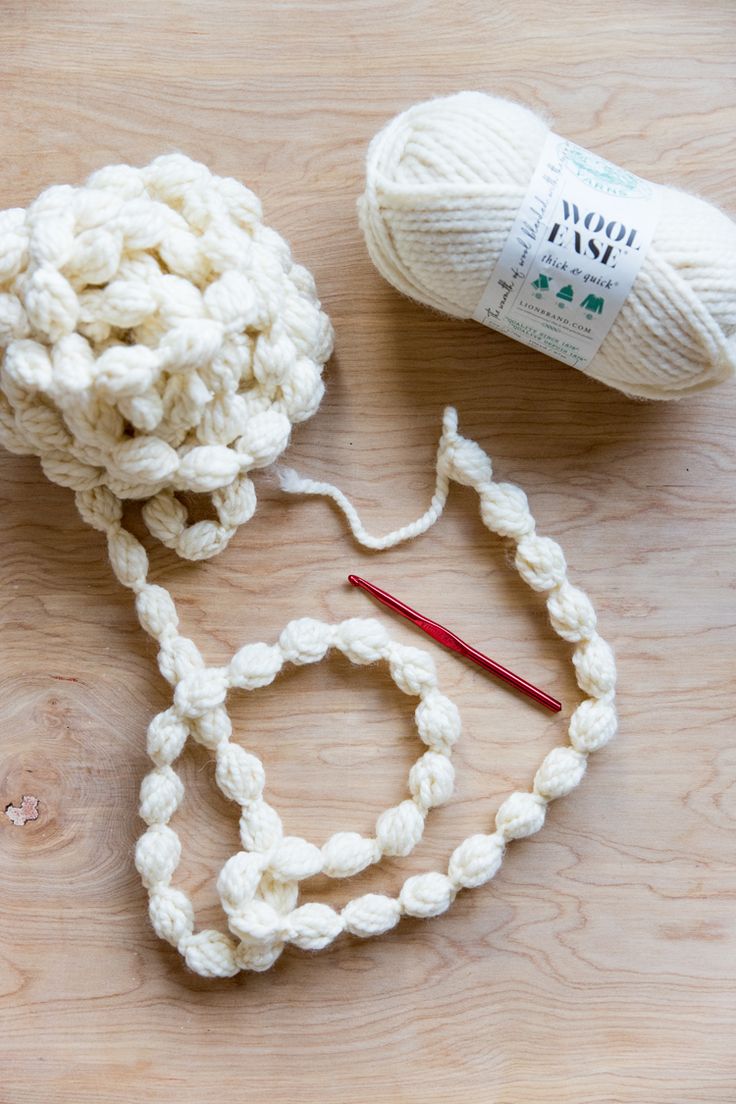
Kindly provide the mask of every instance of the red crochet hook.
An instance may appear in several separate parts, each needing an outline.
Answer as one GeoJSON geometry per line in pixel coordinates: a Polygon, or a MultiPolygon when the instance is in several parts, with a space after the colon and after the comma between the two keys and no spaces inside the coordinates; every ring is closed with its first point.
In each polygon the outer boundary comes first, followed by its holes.
{"type": "Polygon", "coordinates": [[[418,612],[408,605],[377,586],[351,573],[347,578],[351,584],[366,591],[390,609],[411,621],[419,628],[441,644],[472,661],[482,668],[491,672],[524,694],[554,712],[559,712],[562,707],[558,700],[501,665],[461,639],[454,633],[418,612]]]}

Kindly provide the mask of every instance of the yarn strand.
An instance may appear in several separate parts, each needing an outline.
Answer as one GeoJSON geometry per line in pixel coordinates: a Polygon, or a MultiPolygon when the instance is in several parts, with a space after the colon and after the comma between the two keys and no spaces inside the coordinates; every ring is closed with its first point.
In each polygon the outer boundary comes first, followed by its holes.
{"type": "Polygon", "coordinates": [[[435,490],[429,506],[423,514],[412,522],[381,536],[372,535],[365,527],[355,507],[343,492],[336,486],[327,482],[317,481],[302,476],[292,469],[281,469],[278,474],[280,486],[284,492],[295,495],[320,496],[331,499],[343,513],[354,537],[359,544],[371,550],[385,550],[412,539],[428,531],[442,515],[448,497],[450,481],[447,472],[447,455],[457,439],[457,414],[454,408],[448,407],[444,413],[443,432],[438,449],[436,463],[436,481],[435,490]]]}

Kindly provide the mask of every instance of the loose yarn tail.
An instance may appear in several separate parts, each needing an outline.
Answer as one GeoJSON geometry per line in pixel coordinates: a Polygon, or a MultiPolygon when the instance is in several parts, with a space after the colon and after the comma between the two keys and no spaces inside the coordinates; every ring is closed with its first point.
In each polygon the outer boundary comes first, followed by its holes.
{"type": "Polygon", "coordinates": [[[354,537],[359,544],[372,550],[384,550],[414,538],[429,530],[442,515],[449,493],[451,458],[457,443],[463,440],[457,433],[458,418],[455,408],[447,407],[444,413],[442,435],[437,449],[435,490],[429,506],[423,514],[412,522],[381,536],[372,535],[365,527],[355,507],[343,492],[333,484],[308,478],[289,468],[280,469],[278,475],[281,489],[289,494],[319,496],[330,498],[343,513],[354,537]]]}

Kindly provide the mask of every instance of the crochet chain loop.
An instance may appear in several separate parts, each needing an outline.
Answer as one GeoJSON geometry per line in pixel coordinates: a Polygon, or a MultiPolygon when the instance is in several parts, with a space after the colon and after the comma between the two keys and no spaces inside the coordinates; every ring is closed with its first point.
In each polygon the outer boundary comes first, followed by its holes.
{"type": "Polygon", "coordinates": [[[370,548],[386,548],[427,529],[441,514],[451,480],[474,488],[479,495],[482,519],[489,530],[513,542],[517,570],[532,589],[544,595],[553,631],[573,645],[573,666],[584,698],[569,719],[569,743],[550,750],[537,771],[530,792],[513,792],[499,807],[492,832],[472,834],[452,851],[446,873],[430,872],[407,878],[397,897],[373,893],[351,900],[339,911],[319,902],[298,905],[299,882],[321,872],[335,879],[352,876],[384,856],[405,856],[420,842],[428,810],[450,799],[454,776],[450,756],[461,729],[458,709],[439,689],[433,660],[427,653],[392,641],[378,620],[353,619],[333,626],[307,617],[288,623],[276,642],[244,645],[224,667],[207,667],[194,642],[179,633],[175,603],[166,589],[148,582],[148,557],[141,543],[121,525],[121,503],[107,487],[77,491],[77,503],[84,519],[106,534],[112,567],[120,583],[134,591],[140,625],[159,643],[158,666],[173,689],[173,704],[153,719],[148,729],[148,751],[154,765],[141,784],[140,813],[147,826],[136,847],[136,864],[149,895],[151,921],[157,934],[179,949],[192,971],[207,977],[231,976],[242,970],[264,971],[276,961],[287,943],[307,950],[322,950],[344,931],[363,938],[393,929],[402,916],[431,917],[444,913],[460,890],[484,885],[496,874],[509,841],[531,835],[543,826],[547,803],[570,792],[583,778],[588,755],[608,742],[616,731],[614,657],[596,629],[596,616],[588,597],[568,581],[563,551],[553,540],[537,535],[525,494],[516,485],[493,482],[490,459],[477,443],[458,436],[456,411],[447,409],[437,457],[437,487],[430,509],[416,522],[380,539],[368,535],[352,505],[333,487],[286,475],[288,490],[329,495],[345,512],[356,539],[370,548]],[[232,689],[255,690],[272,682],[284,665],[318,663],[333,647],[357,665],[384,661],[399,689],[419,699],[415,714],[418,735],[427,748],[409,772],[410,797],[379,815],[371,838],[349,831],[336,832],[322,846],[285,834],[279,814],[264,798],[265,774],[261,760],[234,742],[225,700],[232,689]],[[215,753],[217,785],[226,797],[239,805],[242,848],[223,867],[216,883],[230,932],[195,930],[194,910],[186,894],[171,884],[181,856],[181,842],[169,823],[184,798],[184,787],[173,765],[190,737],[215,753]]]}

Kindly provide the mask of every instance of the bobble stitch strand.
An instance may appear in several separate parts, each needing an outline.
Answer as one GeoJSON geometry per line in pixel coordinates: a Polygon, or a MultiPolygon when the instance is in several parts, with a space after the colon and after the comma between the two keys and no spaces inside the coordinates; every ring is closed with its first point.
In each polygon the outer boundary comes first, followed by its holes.
{"type": "MultiPolygon", "coordinates": [[[[174,604],[165,591],[146,582],[147,559],[138,542],[121,528],[116,508],[98,488],[77,494],[84,517],[108,534],[114,570],[135,593],[141,624],[160,642],[162,668],[174,687],[174,703],[151,722],[147,744],[154,766],[141,785],[141,815],[149,826],[139,841],[135,860],[149,894],[152,923],[157,933],[179,948],[191,969],[206,976],[230,976],[240,970],[268,970],[289,943],[306,950],[324,949],[343,931],[363,938],[388,932],[404,916],[431,918],[447,910],[460,890],[479,887],[496,876],[509,842],[535,834],[544,823],[548,804],[575,789],[585,773],[588,755],[606,744],[615,732],[615,666],[611,650],[597,633],[595,614],[587,597],[568,582],[563,552],[555,542],[537,535],[525,494],[512,485],[492,483],[490,461],[475,443],[458,437],[455,412],[447,411],[438,456],[438,489],[427,515],[397,533],[414,533],[432,520],[447,481],[454,480],[477,490],[485,525],[516,543],[515,566],[532,589],[544,594],[553,629],[573,646],[573,661],[579,685],[587,695],[571,716],[568,745],[550,750],[536,773],[531,792],[513,792],[497,809],[494,832],[470,836],[453,850],[446,873],[432,872],[408,877],[396,898],[372,893],[348,902],[339,912],[321,903],[298,905],[299,883],[321,872],[332,878],[349,878],[385,856],[407,856],[420,841],[428,811],[451,798],[455,775],[449,758],[462,729],[456,706],[439,691],[434,663],[428,653],[393,642],[378,620],[354,618],[333,626],[308,617],[289,622],[275,644],[256,643],[243,646],[225,667],[207,668],[193,643],[180,635],[174,604]],[[265,774],[261,760],[232,741],[226,709],[227,694],[238,689],[253,691],[274,681],[285,664],[317,663],[334,647],[355,664],[384,662],[401,691],[419,698],[415,714],[418,735],[427,748],[409,771],[409,798],[379,815],[372,839],[350,831],[337,831],[320,846],[285,834],[278,813],[264,800],[265,774]],[[242,849],[226,862],[216,883],[231,935],[206,930],[195,934],[193,912],[186,896],[170,886],[182,849],[169,823],[183,797],[183,788],[172,766],[190,735],[215,751],[217,784],[225,796],[239,805],[242,849]]],[[[332,488],[309,482],[308,493],[327,494],[340,504],[332,488]]],[[[372,547],[391,547],[397,534],[370,539],[372,547]]],[[[353,508],[347,519],[361,540],[365,532],[353,508]]],[[[296,477],[289,475],[290,489],[296,489],[296,477]]]]}

